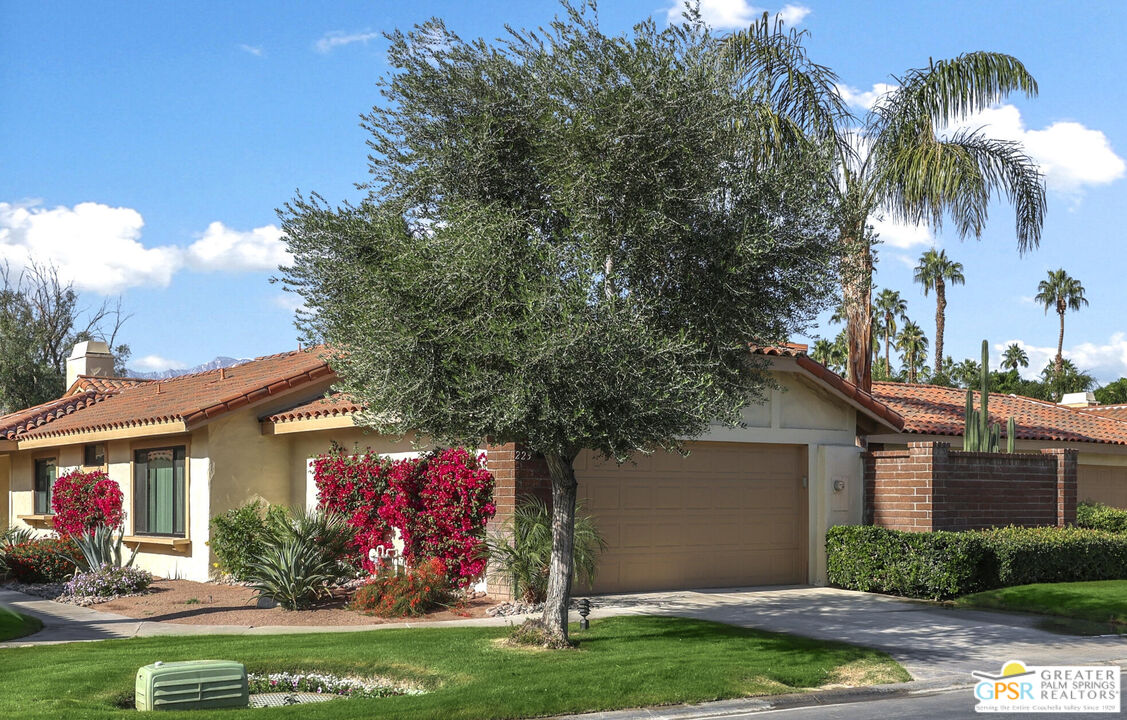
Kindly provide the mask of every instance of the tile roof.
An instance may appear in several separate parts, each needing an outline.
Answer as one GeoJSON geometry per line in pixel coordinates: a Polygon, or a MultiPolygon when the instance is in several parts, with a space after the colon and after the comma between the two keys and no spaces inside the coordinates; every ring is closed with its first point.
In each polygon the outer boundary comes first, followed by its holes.
{"type": "Polygon", "coordinates": [[[363,408],[350,397],[342,393],[334,392],[326,396],[307,401],[290,408],[271,415],[262,419],[274,423],[281,423],[301,420],[350,415],[357,413],[363,408]]]}
{"type": "Polygon", "coordinates": [[[75,382],[67,392],[68,395],[88,392],[109,393],[143,383],[153,382],[152,380],[139,378],[111,377],[84,375],[79,375],[75,382]]]}
{"type": "MultiPolygon", "coordinates": [[[[990,393],[990,421],[1002,423],[1003,431],[1008,417],[1014,417],[1017,424],[1017,438],[1048,441],[1101,443],[1127,445],[1127,422],[1097,415],[1086,410],[1068,408],[1044,401],[1013,395],[990,393]]],[[[904,417],[903,433],[958,436],[963,435],[966,391],[962,389],[920,384],[873,382],[873,395],[904,417]]],[[[975,393],[975,405],[979,403],[979,393],[975,393]]]]}
{"type": "Polygon", "coordinates": [[[108,395],[90,392],[80,392],[52,400],[45,403],[2,416],[0,416],[0,439],[13,440],[18,436],[92,405],[105,399],[108,395]]]}
{"type": "Polygon", "coordinates": [[[1082,411],[1118,420],[1127,421],[1127,405],[1106,405],[1104,406],[1093,406],[1082,408],[1082,411]]]}
{"type": "Polygon", "coordinates": [[[26,430],[20,437],[33,438],[57,436],[81,432],[107,430],[180,420],[190,427],[214,416],[323,378],[328,379],[333,373],[316,349],[309,351],[296,351],[263,357],[237,366],[181,376],[159,381],[136,383],[105,393],[92,393],[97,400],[65,415],[57,414],[51,421],[26,430]]]}

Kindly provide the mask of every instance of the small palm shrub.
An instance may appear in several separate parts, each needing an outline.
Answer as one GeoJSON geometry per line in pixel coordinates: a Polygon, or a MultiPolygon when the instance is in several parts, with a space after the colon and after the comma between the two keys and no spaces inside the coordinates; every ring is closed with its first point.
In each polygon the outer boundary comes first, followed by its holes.
{"type": "Polygon", "coordinates": [[[355,574],[355,570],[344,562],[347,549],[354,531],[340,515],[328,513],[291,511],[279,523],[270,526],[265,534],[259,555],[248,562],[247,577],[252,587],[262,596],[272,599],[284,608],[292,610],[309,608],[317,599],[328,595],[330,587],[355,574]]]}
{"type": "MultiPolygon", "coordinates": [[[[513,596],[529,603],[543,602],[546,596],[552,546],[552,528],[551,509],[539,498],[527,498],[517,504],[511,517],[504,524],[499,532],[493,534],[488,541],[488,550],[490,557],[508,583],[513,596]]],[[[606,547],[606,543],[590,516],[583,513],[581,507],[577,507],[575,516],[573,562],[576,579],[590,587],[595,578],[598,556],[606,547]]]]}
{"type": "Polygon", "coordinates": [[[117,566],[106,564],[87,572],[79,573],[66,583],[64,593],[71,596],[108,598],[145,592],[150,587],[154,578],[150,573],[136,568],[117,566]]]}
{"type": "Polygon", "coordinates": [[[268,529],[283,522],[286,514],[284,507],[267,505],[259,499],[216,516],[211,520],[209,546],[217,558],[216,568],[237,580],[247,580],[250,562],[260,555],[263,549],[268,529]]]}
{"type": "Polygon", "coordinates": [[[42,538],[24,541],[11,546],[5,551],[5,562],[9,571],[16,580],[25,583],[50,583],[61,582],[69,578],[79,569],[73,558],[82,556],[79,549],[70,538],[42,538]]]}
{"type": "Polygon", "coordinates": [[[379,576],[359,588],[353,596],[350,606],[354,610],[382,617],[413,617],[446,607],[455,601],[456,593],[444,562],[438,558],[430,558],[410,568],[403,574],[391,574],[379,576]]]}

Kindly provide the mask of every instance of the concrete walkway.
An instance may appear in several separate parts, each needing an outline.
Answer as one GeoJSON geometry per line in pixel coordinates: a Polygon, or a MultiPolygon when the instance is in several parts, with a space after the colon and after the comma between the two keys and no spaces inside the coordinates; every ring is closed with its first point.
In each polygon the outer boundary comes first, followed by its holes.
{"type": "MultiPolygon", "coordinates": [[[[1034,617],[982,611],[951,610],[921,602],[827,588],[805,587],[780,587],[671,592],[594,597],[592,619],[611,615],[662,614],[712,620],[742,626],[845,642],[884,650],[902,664],[918,682],[933,687],[971,683],[971,670],[994,672],[1012,658],[1037,665],[1116,663],[1127,667],[1127,638],[1121,636],[1086,638],[1061,635],[1036,629],[1034,617]]],[[[281,634],[364,631],[411,627],[478,626],[504,626],[524,618],[485,618],[421,623],[314,627],[194,625],[152,622],[57,603],[11,591],[0,591],[0,603],[42,619],[45,629],[34,635],[0,644],[4,647],[130,637],[215,634],[281,634]]]]}

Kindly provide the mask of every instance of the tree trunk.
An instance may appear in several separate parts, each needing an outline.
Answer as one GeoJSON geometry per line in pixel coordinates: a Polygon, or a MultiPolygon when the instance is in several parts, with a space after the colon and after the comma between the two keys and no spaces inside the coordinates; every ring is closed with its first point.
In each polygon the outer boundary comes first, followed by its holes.
{"type": "Polygon", "coordinates": [[[935,359],[935,363],[933,367],[933,376],[940,374],[943,364],[943,359],[946,299],[945,298],[945,287],[941,279],[936,281],[936,295],[937,301],[936,318],[935,359]]]}
{"type": "Polygon", "coordinates": [[[1055,360],[1054,370],[1057,377],[1060,375],[1062,368],[1062,361],[1063,343],[1065,327],[1065,311],[1062,309],[1058,309],[1060,325],[1058,340],[1058,351],[1055,360]]]}
{"type": "Polygon", "coordinates": [[[846,253],[843,259],[843,297],[847,320],[848,360],[848,381],[866,391],[871,390],[872,382],[871,344],[872,340],[871,284],[873,265],[871,249],[862,229],[858,237],[845,239],[846,253]]]}
{"type": "Polygon", "coordinates": [[[568,641],[568,610],[573,572],[574,526],[577,488],[573,465],[574,453],[569,456],[556,453],[545,453],[552,485],[552,551],[546,599],[542,619],[547,630],[563,641],[568,641]]]}
{"type": "Polygon", "coordinates": [[[884,340],[886,365],[884,369],[887,376],[891,379],[890,348],[890,334],[889,327],[891,323],[891,315],[886,315],[885,322],[884,340]]]}

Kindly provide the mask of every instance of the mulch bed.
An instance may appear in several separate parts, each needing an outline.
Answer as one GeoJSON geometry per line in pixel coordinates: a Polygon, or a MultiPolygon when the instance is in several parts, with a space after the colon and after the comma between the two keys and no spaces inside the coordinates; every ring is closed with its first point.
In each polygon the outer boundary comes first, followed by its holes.
{"type": "Polygon", "coordinates": [[[97,610],[149,621],[191,624],[252,626],[322,626],[375,625],[408,621],[421,622],[486,617],[486,609],[498,603],[487,596],[468,601],[463,607],[431,613],[418,618],[382,618],[366,615],[346,608],[346,593],[342,591],[313,609],[300,611],[288,611],[280,608],[260,609],[256,607],[257,597],[255,590],[241,586],[178,580],[156,580],[150,594],[115,599],[95,606],[97,610]]]}

